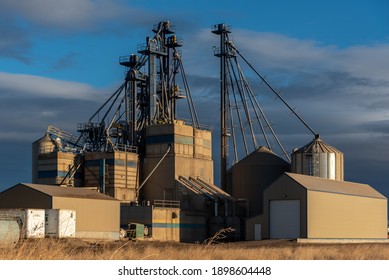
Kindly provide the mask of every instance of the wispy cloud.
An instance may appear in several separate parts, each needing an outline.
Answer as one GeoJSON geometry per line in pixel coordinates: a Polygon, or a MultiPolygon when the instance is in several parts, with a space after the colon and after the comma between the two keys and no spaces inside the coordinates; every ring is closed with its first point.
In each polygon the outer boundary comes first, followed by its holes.
{"type": "Polygon", "coordinates": [[[32,44],[25,31],[18,27],[13,25],[12,22],[7,22],[7,20],[0,20],[0,56],[5,57],[9,57],[20,61],[24,63],[29,63],[30,59],[27,53],[30,51],[32,44]]]}
{"type": "Polygon", "coordinates": [[[78,54],[71,52],[58,59],[55,63],[52,64],[51,69],[53,71],[60,71],[60,70],[72,68],[77,62],[77,60],[78,54]]]}
{"type": "Polygon", "coordinates": [[[97,96],[98,90],[89,85],[82,83],[58,80],[39,76],[23,74],[15,74],[3,72],[0,72],[0,86],[1,98],[9,98],[16,99],[25,97],[46,98],[68,99],[79,100],[90,100],[97,96]]]}
{"type": "Polygon", "coordinates": [[[139,9],[131,8],[122,1],[118,0],[100,0],[96,1],[92,0],[69,0],[65,1],[57,0],[26,0],[22,1],[4,0],[0,2],[0,14],[8,13],[19,17],[26,21],[31,25],[41,27],[48,31],[51,30],[76,33],[87,31],[94,31],[105,30],[115,23],[123,23],[123,21],[130,21],[137,24],[148,22],[145,11],[139,9]]]}

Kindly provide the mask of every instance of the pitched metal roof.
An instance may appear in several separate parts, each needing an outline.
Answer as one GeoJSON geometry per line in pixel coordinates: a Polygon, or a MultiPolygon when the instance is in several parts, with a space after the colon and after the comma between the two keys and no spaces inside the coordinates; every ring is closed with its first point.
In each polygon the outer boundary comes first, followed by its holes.
{"type": "Polygon", "coordinates": [[[334,180],[317,177],[299,174],[285,172],[285,175],[291,178],[303,187],[310,191],[316,191],[332,193],[349,195],[375,198],[386,199],[386,197],[381,194],[369,185],[365,184],[343,181],[334,180]]]}
{"type": "Polygon", "coordinates": [[[189,178],[184,176],[177,176],[179,177],[175,180],[180,184],[196,194],[201,195],[207,198],[216,199],[226,199],[231,201],[235,201],[236,199],[232,197],[232,196],[220,189],[220,188],[197,177],[197,178],[190,176],[189,178]]]}
{"type": "Polygon", "coordinates": [[[12,188],[17,187],[21,185],[35,190],[53,197],[61,197],[80,198],[89,199],[110,200],[117,200],[109,196],[90,189],[78,188],[64,187],[49,185],[34,184],[24,183],[19,183],[12,188]]]}

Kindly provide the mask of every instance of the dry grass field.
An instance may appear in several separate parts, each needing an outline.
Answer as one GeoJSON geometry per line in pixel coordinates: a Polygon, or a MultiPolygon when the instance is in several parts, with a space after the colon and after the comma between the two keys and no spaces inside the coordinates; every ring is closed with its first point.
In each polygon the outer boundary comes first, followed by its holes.
{"type": "Polygon", "coordinates": [[[267,241],[224,243],[192,244],[185,244],[150,241],[128,241],[106,242],[88,242],[77,239],[51,239],[26,240],[21,241],[15,248],[0,249],[0,259],[7,260],[389,260],[389,244],[301,244],[294,241],[267,241]]]}

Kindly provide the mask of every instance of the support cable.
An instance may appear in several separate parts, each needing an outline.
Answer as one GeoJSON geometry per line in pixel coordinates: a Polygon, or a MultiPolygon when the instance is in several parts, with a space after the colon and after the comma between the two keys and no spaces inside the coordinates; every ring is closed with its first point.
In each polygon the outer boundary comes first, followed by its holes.
{"type": "Polygon", "coordinates": [[[198,117],[191,94],[185,72],[182,61],[180,58],[179,63],[182,74],[182,77],[184,84],[185,89],[187,93],[188,101],[188,105],[189,105],[192,117],[192,121],[195,128],[199,128],[199,121],[198,117]]]}
{"type": "Polygon", "coordinates": [[[293,108],[289,106],[289,105],[281,95],[275,90],[259,72],[247,61],[244,57],[235,47],[231,42],[227,42],[236,52],[246,63],[258,76],[268,87],[284,104],[304,125],[315,137],[316,139],[319,138],[319,134],[316,133],[302,118],[293,108]]]}
{"type": "MultiPolygon", "coordinates": [[[[228,76],[230,80],[230,85],[231,89],[234,99],[234,105],[236,109],[239,123],[243,141],[246,154],[247,155],[249,154],[248,149],[247,143],[244,131],[245,131],[242,121],[241,113],[239,107],[235,92],[234,85],[232,78],[233,77],[229,74],[228,75],[228,76]]],[[[230,67],[227,63],[227,73],[229,73],[229,68],[230,67]]],[[[228,93],[227,96],[229,95],[228,93]]]]}
{"type": "Polygon", "coordinates": [[[91,122],[91,121],[102,109],[103,108],[109,103],[112,98],[122,91],[126,83],[125,81],[109,98],[94,114],[90,117],[88,121],[91,122]]]}
{"type": "Polygon", "coordinates": [[[244,90],[242,86],[242,81],[237,77],[236,72],[230,59],[228,59],[227,62],[228,62],[227,65],[230,65],[230,68],[234,77],[235,81],[237,81],[237,86],[238,92],[240,96],[241,100],[249,127],[253,143],[254,147],[254,149],[257,149],[258,148],[256,140],[255,135],[252,124],[252,122],[250,114],[248,107],[246,98],[244,90]]]}
{"type": "Polygon", "coordinates": [[[238,157],[237,146],[236,142],[235,127],[234,123],[233,112],[231,102],[229,95],[228,96],[227,100],[227,104],[229,111],[230,116],[231,130],[232,138],[233,142],[234,154],[235,159],[235,163],[238,162],[239,158],[238,157]]]}
{"type": "Polygon", "coordinates": [[[245,88],[248,93],[249,98],[259,125],[263,135],[268,148],[272,151],[271,145],[264,127],[262,123],[261,116],[267,123],[267,120],[265,116],[264,117],[264,112],[259,107],[260,112],[258,114],[258,108],[256,107],[254,102],[255,98],[253,94],[252,90],[247,80],[244,75],[239,63],[235,56],[235,62],[238,68],[238,70],[240,78],[243,82],[243,84],[245,88]]]}
{"type": "Polygon", "coordinates": [[[138,200],[139,196],[139,192],[140,190],[145,184],[162,162],[169,153],[171,149],[171,145],[169,142],[167,150],[165,153],[153,169],[150,173],[142,183],[139,187],[136,192],[136,197],[138,200]]]}
{"type": "MultiPolygon", "coordinates": [[[[244,76],[240,68],[240,66],[236,58],[236,56],[234,56],[234,60],[236,68],[238,73],[239,79],[237,79],[235,72],[234,70],[234,74],[235,80],[239,81],[238,83],[241,94],[242,103],[243,103],[245,110],[251,133],[253,141],[254,147],[254,149],[258,149],[258,145],[256,139],[254,129],[252,125],[253,121],[252,123],[250,112],[248,107],[246,95],[247,89],[246,84],[247,86],[247,82],[244,78],[244,76]]],[[[250,100],[250,95],[249,98],[250,100]]]]}

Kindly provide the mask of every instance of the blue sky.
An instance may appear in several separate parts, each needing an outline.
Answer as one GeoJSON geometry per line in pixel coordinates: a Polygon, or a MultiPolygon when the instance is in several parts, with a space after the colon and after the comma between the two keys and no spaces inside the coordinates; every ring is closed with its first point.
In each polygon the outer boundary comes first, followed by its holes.
{"type": "MultiPolygon", "coordinates": [[[[160,21],[169,20],[176,28],[177,35],[184,40],[183,57],[191,91],[202,122],[215,127],[215,138],[218,125],[218,61],[213,55],[212,46],[218,44],[218,38],[211,32],[211,26],[222,22],[231,26],[233,39],[237,47],[271,82],[321,136],[327,142],[345,153],[345,176],[347,180],[369,184],[389,197],[389,180],[387,176],[389,159],[389,2],[369,0],[363,1],[211,1],[199,0],[195,1],[53,0],[0,0],[0,190],[21,182],[31,182],[31,143],[43,135],[49,124],[74,132],[78,123],[86,121],[123,80],[123,69],[118,63],[118,57],[135,52],[138,44],[145,43],[145,36],[152,35],[151,28],[160,21]]],[[[285,108],[271,97],[263,96],[264,108],[288,151],[312,141],[312,135],[291,118],[285,108]]],[[[218,150],[215,146],[214,157],[217,162],[218,150]]]]}

